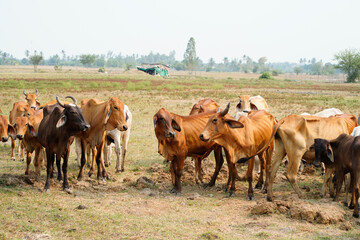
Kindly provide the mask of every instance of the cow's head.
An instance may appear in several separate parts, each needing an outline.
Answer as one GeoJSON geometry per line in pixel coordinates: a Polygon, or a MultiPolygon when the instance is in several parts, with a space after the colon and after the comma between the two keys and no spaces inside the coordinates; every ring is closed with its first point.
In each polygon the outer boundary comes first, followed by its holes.
{"type": "Polygon", "coordinates": [[[203,131],[200,136],[201,140],[206,142],[208,141],[212,141],[219,142],[219,139],[222,139],[223,135],[227,133],[229,130],[229,128],[243,128],[244,126],[242,123],[230,118],[226,116],[229,110],[230,104],[229,102],[227,106],[223,111],[218,110],[214,115],[210,117],[203,131]]]}
{"type": "Polygon", "coordinates": [[[106,126],[107,130],[111,130],[115,128],[116,128],[120,131],[126,131],[128,128],[126,121],[126,115],[124,111],[124,105],[122,101],[115,97],[112,97],[107,103],[105,110],[105,118],[104,123],[106,126]]]}
{"type": "Polygon", "coordinates": [[[37,88],[35,94],[27,94],[25,90],[23,90],[23,94],[25,95],[25,98],[27,102],[32,109],[36,109],[40,107],[40,103],[37,100],[38,91],[37,88]]]}
{"type": "Polygon", "coordinates": [[[67,96],[66,98],[69,98],[73,100],[74,104],[63,104],[56,95],[56,99],[59,105],[64,108],[64,109],[60,115],[56,125],[56,128],[62,128],[66,131],[71,132],[69,133],[74,134],[78,132],[85,131],[90,128],[90,126],[85,120],[82,114],[82,113],[81,109],[77,106],[77,102],[75,98],[71,96],[67,96]]]}
{"type": "Polygon", "coordinates": [[[176,137],[176,132],[181,132],[181,127],[179,123],[174,117],[174,115],[163,108],[162,108],[154,115],[153,120],[155,131],[156,136],[161,138],[159,139],[169,138],[167,139],[172,139],[176,137]]]}
{"type": "Polygon", "coordinates": [[[8,119],[4,116],[0,115],[0,133],[1,141],[3,142],[7,142],[9,136],[11,136],[14,140],[16,137],[16,135],[15,130],[13,126],[9,124],[8,119]]]}
{"type": "Polygon", "coordinates": [[[310,147],[310,150],[314,150],[315,152],[315,160],[313,163],[315,167],[321,167],[321,162],[325,163],[325,165],[335,162],[334,161],[333,151],[329,141],[325,139],[317,138],[314,141],[314,145],[310,147]]]}
{"type": "Polygon", "coordinates": [[[189,115],[194,115],[209,111],[213,110],[218,108],[219,106],[214,100],[210,99],[203,99],[205,100],[200,100],[198,103],[194,104],[189,115]]]}
{"type": "Polygon", "coordinates": [[[15,119],[14,128],[16,132],[16,139],[17,137],[20,141],[21,140],[23,139],[27,129],[28,119],[28,117],[20,116],[15,119]]]}

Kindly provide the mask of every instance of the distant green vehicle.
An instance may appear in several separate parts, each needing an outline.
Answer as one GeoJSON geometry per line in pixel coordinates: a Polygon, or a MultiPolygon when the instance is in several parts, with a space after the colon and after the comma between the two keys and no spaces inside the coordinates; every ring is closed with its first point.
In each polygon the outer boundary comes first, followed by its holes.
{"type": "Polygon", "coordinates": [[[140,66],[136,68],[139,70],[148,73],[148,74],[156,76],[157,75],[164,77],[168,77],[169,75],[168,71],[169,73],[170,66],[163,64],[143,64],[140,66]]]}

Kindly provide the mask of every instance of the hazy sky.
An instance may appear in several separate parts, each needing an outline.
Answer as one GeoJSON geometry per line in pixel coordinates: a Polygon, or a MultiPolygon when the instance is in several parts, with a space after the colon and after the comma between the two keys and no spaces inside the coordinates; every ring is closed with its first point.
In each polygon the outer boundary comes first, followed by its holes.
{"type": "Polygon", "coordinates": [[[151,51],[168,54],[172,50],[176,50],[176,59],[181,60],[190,37],[194,37],[198,56],[206,63],[212,56],[217,62],[225,58],[240,58],[245,54],[256,60],[265,55],[270,62],[286,61],[297,62],[301,57],[321,59],[326,62],[332,60],[334,54],[347,48],[360,48],[360,22],[359,17],[360,1],[356,0],[351,1],[313,0],[277,0],[215,1],[191,0],[173,1],[169,0],[115,1],[46,0],[42,1],[26,0],[0,0],[0,50],[8,52],[21,59],[26,49],[42,51],[46,58],[63,50],[71,56],[86,53],[105,53],[109,50],[123,55],[136,53],[140,55],[147,54],[151,51]]]}

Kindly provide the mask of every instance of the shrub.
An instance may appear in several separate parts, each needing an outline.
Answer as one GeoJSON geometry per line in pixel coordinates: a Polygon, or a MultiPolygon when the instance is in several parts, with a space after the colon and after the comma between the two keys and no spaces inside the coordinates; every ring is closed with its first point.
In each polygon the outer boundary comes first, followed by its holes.
{"type": "Polygon", "coordinates": [[[260,75],[259,79],[271,79],[271,77],[272,77],[270,72],[263,72],[261,76],[260,75]]]}
{"type": "Polygon", "coordinates": [[[103,73],[105,73],[105,68],[104,67],[100,67],[98,70],[98,72],[103,73]]]}
{"type": "Polygon", "coordinates": [[[278,76],[279,75],[279,71],[277,70],[272,70],[271,74],[273,75],[271,76],[278,76]]]}

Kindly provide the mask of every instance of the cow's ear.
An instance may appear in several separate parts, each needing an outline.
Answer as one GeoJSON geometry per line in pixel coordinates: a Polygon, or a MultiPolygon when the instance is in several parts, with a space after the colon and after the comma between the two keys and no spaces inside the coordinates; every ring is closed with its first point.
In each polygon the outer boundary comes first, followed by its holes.
{"type": "Polygon", "coordinates": [[[230,119],[226,119],[225,121],[227,125],[231,128],[243,128],[244,126],[241,122],[234,120],[230,119]]]}
{"type": "Polygon", "coordinates": [[[315,152],[315,148],[313,143],[309,148],[310,153],[311,152],[315,152]]]}
{"type": "Polygon", "coordinates": [[[173,119],[171,124],[172,124],[173,129],[174,129],[179,132],[181,132],[181,128],[179,124],[178,124],[176,120],[173,119]]]}
{"type": "Polygon", "coordinates": [[[127,121],[129,119],[128,112],[125,112],[125,121],[127,121]]]}
{"type": "Polygon", "coordinates": [[[63,124],[64,126],[67,120],[67,118],[65,114],[61,114],[63,115],[60,115],[60,119],[58,121],[56,125],[56,128],[59,128],[63,126],[63,124]]]}
{"type": "Polygon", "coordinates": [[[156,115],[154,115],[153,119],[154,127],[157,123],[157,121],[158,119],[156,115]]]}
{"type": "Polygon", "coordinates": [[[109,103],[106,107],[105,114],[104,125],[107,124],[108,121],[111,115],[111,110],[110,105],[109,103]]]}
{"type": "Polygon", "coordinates": [[[327,152],[325,153],[327,153],[327,157],[329,158],[331,162],[334,162],[334,158],[332,149],[330,145],[330,143],[327,148],[327,152]]]}
{"type": "Polygon", "coordinates": [[[39,109],[41,105],[39,101],[36,100],[36,105],[37,109],[39,109]]]}
{"type": "Polygon", "coordinates": [[[8,124],[8,134],[12,139],[16,139],[16,131],[14,127],[12,125],[8,124]]]}
{"type": "Polygon", "coordinates": [[[28,132],[34,137],[37,137],[37,134],[34,128],[31,124],[28,123],[27,128],[28,132]]]}

